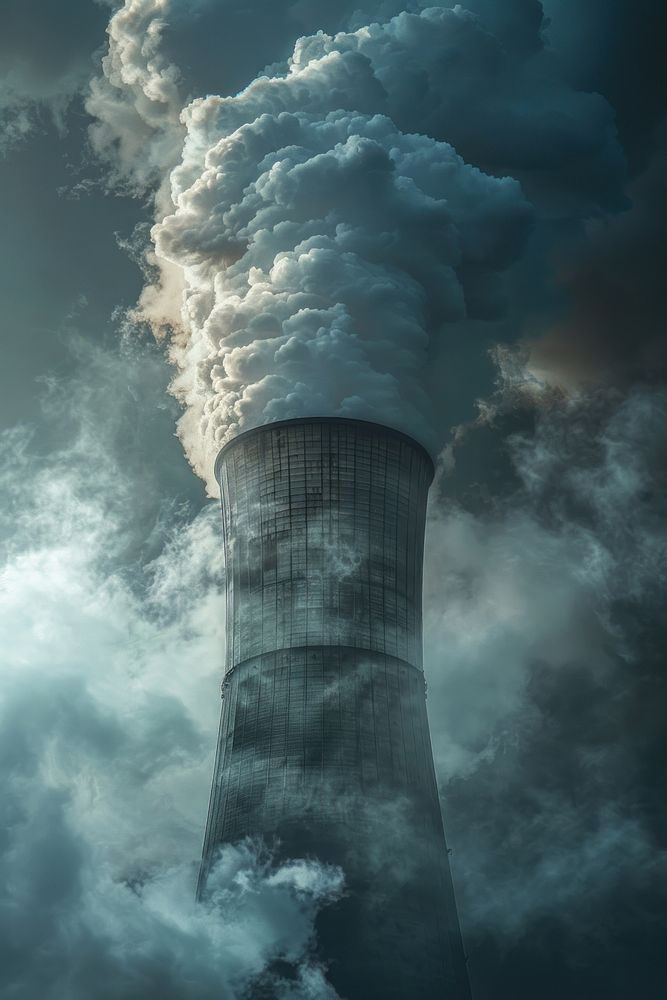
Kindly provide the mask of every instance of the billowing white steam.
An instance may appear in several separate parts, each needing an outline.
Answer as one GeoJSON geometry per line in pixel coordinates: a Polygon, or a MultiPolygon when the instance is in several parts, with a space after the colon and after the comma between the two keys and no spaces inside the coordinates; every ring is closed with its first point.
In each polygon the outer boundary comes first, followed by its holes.
{"type": "MultiPolygon", "coordinates": [[[[319,113],[290,110],[255,115],[256,91],[266,93],[265,107],[276,90],[282,106],[305,104],[300,71],[287,80],[261,81],[238,98],[197,101],[185,111],[188,134],[183,163],[171,176],[176,210],[153,229],[158,256],[183,267],[186,284],[182,319],[189,336],[176,344],[172,353],[181,371],[174,385],[188,405],[180,427],[187,452],[199,472],[205,476],[220,446],[237,431],[272,419],[331,413],[373,419],[405,429],[428,444],[434,444],[430,401],[422,387],[425,367],[445,324],[495,311],[495,273],[509,262],[524,227],[526,208],[515,181],[491,179],[465,164],[450,147],[423,136],[401,134],[388,118],[335,110],[319,113]]],[[[345,62],[338,55],[305,67],[303,74],[325,77],[314,97],[323,102],[345,62]]]]}
{"type": "Polygon", "coordinates": [[[191,463],[213,490],[212,467],[217,450],[239,430],[276,419],[327,414],[373,419],[406,430],[428,445],[437,445],[433,400],[424,389],[424,374],[430,365],[447,363],[447,329],[469,318],[495,319],[504,309],[498,276],[519,254],[531,213],[515,179],[491,177],[466,164],[451,146],[419,133],[431,97],[427,77],[422,102],[412,101],[412,117],[404,98],[415,91],[414,73],[401,82],[407,46],[415,49],[429,32],[458,32],[467,24],[465,12],[437,9],[332,37],[322,34],[299,41],[284,71],[258,78],[237,96],[195,99],[174,119],[176,72],[161,55],[158,46],[165,3],[129,2],[112,20],[105,78],[96,84],[92,109],[101,121],[92,138],[102,152],[115,134],[122,165],[135,184],[143,184],[162,156],[170,180],[171,210],[163,186],[153,235],[160,278],[142,295],[143,316],[158,325],[168,323],[177,331],[170,351],[178,370],[173,388],[186,405],[179,431],[191,463]],[[124,113],[131,120],[130,135],[142,135],[143,156],[125,135],[124,113]],[[181,143],[185,127],[181,161],[173,168],[174,152],[181,143]]]}
{"type": "Polygon", "coordinates": [[[179,72],[161,52],[161,40],[164,27],[163,15],[169,8],[168,0],[128,0],[111,18],[108,26],[109,48],[102,61],[103,75],[92,80],[86,106],[94,120],[89,129],[91,143],[96,153],[107,161],[110,169],[110,182],[137,193],[163,181],[178,158],[183,135],[178,119],[183,102],[178,91],[179,72]]]}

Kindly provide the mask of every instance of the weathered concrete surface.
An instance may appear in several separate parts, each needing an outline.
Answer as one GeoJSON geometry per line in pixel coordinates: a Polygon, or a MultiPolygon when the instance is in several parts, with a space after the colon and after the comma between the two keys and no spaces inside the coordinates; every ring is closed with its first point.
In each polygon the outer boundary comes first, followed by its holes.
{"type": "Polygon", "coordinates": [[[377,425],[356,421],[314,418],[267,425],[232,440],[218,458],[227,572],[227,642],[221,726],[200,880],[201,893],[218,845],[250,835],[279,840],[281,856],[313,856],[343,866],[350,894],[319,916],[319,952],[340,995],[349,998],[469,1000],[469,990],[443,832],[427,719],[422,663],[422,570],[426,501],[434,467],[425,451],[406,436],[377,425]]]}

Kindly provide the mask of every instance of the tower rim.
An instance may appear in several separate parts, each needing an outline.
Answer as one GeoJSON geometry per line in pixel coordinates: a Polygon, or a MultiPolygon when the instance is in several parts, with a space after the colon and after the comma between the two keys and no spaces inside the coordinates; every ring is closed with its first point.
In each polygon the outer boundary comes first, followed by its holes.
{"type": "Polygon", "coordinates": [[[435,461],[426,447],[413,437],[405,432],[391,426],[379,422],[350,417],[334,416],[303,416],[272,421],[257,425],[239,433],[229,440],[219,451],[214,463],[214,474],[216,482],[220,482],[219,475],[221,462],[226,452],[241,441],[245,442],[251,437],[264,431],[296,425],[319,424],[356,426],[382,431],[384,435],[404,441],[423,455],[431,472],[430,481],[432,482],[435,475],[435,461]]]}

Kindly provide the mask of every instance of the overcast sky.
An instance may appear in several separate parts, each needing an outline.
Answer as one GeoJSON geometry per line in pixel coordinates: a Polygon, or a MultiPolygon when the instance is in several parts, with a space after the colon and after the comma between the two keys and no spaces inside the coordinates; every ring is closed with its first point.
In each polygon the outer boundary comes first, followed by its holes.
{"type": "Polygon", "coordinates": [[[341,873],[310,859],[274,870],[260,848],[229,848],[216,875],[216,912],[192,902],[215,747],[224,625],[223,566],[210,457],[237,430],[284,416],[337,413],[380,420],[414,434],[439,457],[426,543],[425,644],[429,712],[453,872],[475,1000],[548,1000],[663,996],[666,920],[665,693],[665,226],[667,146],[664,14],[649,0],[471,0],[467,5],[256,0],[5,1],[0,16],[0,125],[2,368],[0,648],[2,652],[2,783],[0,996],[15,999],[237,997],[278,951],[300,964],[300,980],[274,988],[283,997],[335,997],[312,957],[313,920],[341,889],[341,873]]]}

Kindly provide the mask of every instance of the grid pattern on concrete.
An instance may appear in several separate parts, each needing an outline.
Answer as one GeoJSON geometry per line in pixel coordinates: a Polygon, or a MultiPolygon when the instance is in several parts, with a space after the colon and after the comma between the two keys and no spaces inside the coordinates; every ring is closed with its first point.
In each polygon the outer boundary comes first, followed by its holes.
{"type": "Polygon", "coordinates": [[[282,816],[298,810],[331,810],[333,801],[343,810],[345,796],[371,797],[380,788],[420,800],[424,820],[432,831],[440,824],[425,703],[423,673],[395,658],[345,647],[304,647],[253,658],[232,671],[225,682],[219,755],[216,768],[220,781],[211,805],[209,833],[221,841],[236,841],[250,830],[273,830],[282,816]]]}
{"type": "Polygon", "coordinates": [[[427,720],[422,658],[421,591],[426,499],[434,468],[425,451],[405,436],[379,426],[355,421],[315,419],[268,425],[240,437],[224,449],[216,467],[221,489],[227,577],[227,647],[221,722],[200,879],[200,893],[219,844],[254,835],[279,838],[283,857],[313,856],[344,867],[349,895],[318,918],[318,938],[335,987],[350,1000],[402,1000],[409,996],[470,1000],[446,850],[427,720]]]}
{"type": "Polygon", "coordinates": [[[344,645],[382,652],[421,666],[421,617],[422,553],[426,495],[433,473],[428,455],[400,434],[380,433],[375,426],[358,422],[312,421],[265,427],[262,432],[241,437],[227,448],[219,465],[228,574],[227,667],[259,654],[293,646],[344,645]]]}

